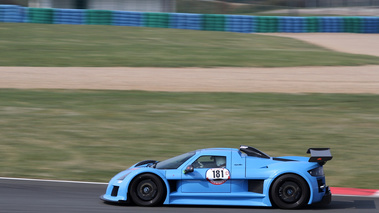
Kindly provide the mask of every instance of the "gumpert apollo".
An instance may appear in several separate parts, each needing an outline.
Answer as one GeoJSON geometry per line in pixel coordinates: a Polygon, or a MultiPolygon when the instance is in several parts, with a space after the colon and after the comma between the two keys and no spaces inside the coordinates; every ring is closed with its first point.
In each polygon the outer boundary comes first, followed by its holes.
{"type": "Polygon", "coordinates": [[[242,146],[238,149],[230,148],[214,148],[202,149],[186,153],[160,162],[153,160],[148,160],[140,162],[114,176],[110,181],[105,194],[100,197],[104,201],[109,202],[132,203],[142,206],[153,206],[162,204],[203,205],[227,205],[250,206],[272,206],[287,209],[300,208],[310,204],[317,203],[329,204],[331,200],[330,188],[326,185],[323,165],[332,158],[329,148],[311,148],[307,151],[312,157],[289,156],[279,157],[272,157],[255,148],[247,146],[242,146]]]}

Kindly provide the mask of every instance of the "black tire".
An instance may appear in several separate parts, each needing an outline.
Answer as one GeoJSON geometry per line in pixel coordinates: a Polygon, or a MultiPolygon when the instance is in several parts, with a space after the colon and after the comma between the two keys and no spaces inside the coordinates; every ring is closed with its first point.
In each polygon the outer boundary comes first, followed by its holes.
{"type": "Polygon", "coordinates": [[[309,201],[310,193],[309,187],[307,183],[304,179],[297,175],[293,174],[286,174],[277,178],[273,183],[270,189],[270,199],[273,205],[285,209],[296,209],[304,207],[309,201]]]}
{"type": "Polygon", "coordinates": [[[129,194],[132,200],[136,205],[143,206],[154,206],[162,204],[166,195],[166,188],[162,180],[158,176],[149,173],[145,173],[137,176],[132,181],[129,188],[129,194]]]}

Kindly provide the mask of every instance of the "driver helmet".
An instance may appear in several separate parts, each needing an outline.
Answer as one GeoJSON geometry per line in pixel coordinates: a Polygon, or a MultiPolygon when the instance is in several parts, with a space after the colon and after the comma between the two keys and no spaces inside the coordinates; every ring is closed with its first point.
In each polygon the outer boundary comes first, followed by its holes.
{"type": "Polygon", "coordinates": [[[226,163],[226,159],[225,157],[217,156],[219,157],[215,157],[215,162],[217,167],[225,167],[226,163]]]}

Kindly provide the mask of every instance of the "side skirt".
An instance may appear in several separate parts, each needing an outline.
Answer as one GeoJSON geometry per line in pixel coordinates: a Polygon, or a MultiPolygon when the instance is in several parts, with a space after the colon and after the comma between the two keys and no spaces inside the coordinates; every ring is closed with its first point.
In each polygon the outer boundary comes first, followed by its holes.
{"type": "Polygon", "coordinates": [[[244,193],[181,193],[175,192],[170,194],[169,203],[167,204],[184,205],[220,205],[243,206],[271,206],[270,203],[265,203],[266,197],[264,194],[260,194],[248,192],[244,193]]]}

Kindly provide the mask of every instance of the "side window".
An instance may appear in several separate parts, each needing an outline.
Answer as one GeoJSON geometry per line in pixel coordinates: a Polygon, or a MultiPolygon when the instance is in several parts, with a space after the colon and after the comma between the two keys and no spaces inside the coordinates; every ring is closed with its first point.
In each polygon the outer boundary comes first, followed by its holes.
{"type": "Polygon", "coordinates": [[[192,164],[194,168],[225,168],[226,164],[226,157],[224,156],[210,156],[206,155],[208,156],[202,156],[200,157],[192,164]]]}

